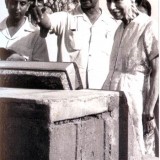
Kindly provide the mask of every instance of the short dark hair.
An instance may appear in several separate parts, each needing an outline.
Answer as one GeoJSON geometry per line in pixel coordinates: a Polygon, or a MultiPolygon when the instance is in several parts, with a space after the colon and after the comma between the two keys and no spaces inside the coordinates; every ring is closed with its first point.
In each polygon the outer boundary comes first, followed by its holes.
{"type": "Polygon", "coordinates": [[[150,2],[146,0],[136,0],[135,2],[137,3],[138,7],[143,7],[146,11],[149,16],[151,16],[151,8],[152,10],[150,2]]]}

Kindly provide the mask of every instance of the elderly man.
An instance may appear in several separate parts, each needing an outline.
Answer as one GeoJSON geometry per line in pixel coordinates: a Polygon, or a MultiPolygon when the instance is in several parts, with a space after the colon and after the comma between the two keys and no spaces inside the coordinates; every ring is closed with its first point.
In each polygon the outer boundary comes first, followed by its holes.
{"type": "Polygon", "coordinates": [[[44,13],[36,6],[33,10],[33,16],[41,28],[41,31],[47,30],[51,33],[55,33],[58,37],[58,52],[57,61],[62,62],[71,61],[76,63],[79,69],[82,81],[84,88],[101,89],[106,78],[108,74],[109,58],[111,50],[112,45],[112,41],[116,24],[114,20],[107,16],[107,15],[99,6],[99,0],[80,0],[80,4],[74,9],[70,12],[66,13],[67,12],[59,12],[48,16],[44,13]]]}
{"type": "Polygon", "coordinates": [[[146,117],[146,133],[153,133],[155,127],[154,120],[154,109],[156,102],[158,98],[158,92],[159,66],[158,68],[159,60],[158,35],[158,28],[155,22],[147,15],[137,10],[136,4],[134,0],[123,0],[119,1],[111,0],[107,0],[107,5],[110,12],[115,19],[122,21],[115,34],[115,39],[111,55],[110,71],[107,78],[103,88],[106,89],[119,91],[123,91],[126,95],[127,101],[129,108],[129,112],[133,119],[133,123],[134,125],[137,138],[142,154],[147,154],[144,143],[143,135],[142,114],[146,117]]]}

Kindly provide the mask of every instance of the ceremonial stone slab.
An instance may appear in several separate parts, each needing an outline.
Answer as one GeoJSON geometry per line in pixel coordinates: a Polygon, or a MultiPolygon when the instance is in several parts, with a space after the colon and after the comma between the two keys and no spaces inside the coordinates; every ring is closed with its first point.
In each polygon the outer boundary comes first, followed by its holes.
{"type": "Polygon", "coordinates": [[[73,63],[65,62],[66,63],[48,62],[11,62],[1,61],[0,64],[0,87],[10,87],[19,88],[40,89],[57,89],[68,90],[83,89],[82,84],[77,66],[73,63]]]}

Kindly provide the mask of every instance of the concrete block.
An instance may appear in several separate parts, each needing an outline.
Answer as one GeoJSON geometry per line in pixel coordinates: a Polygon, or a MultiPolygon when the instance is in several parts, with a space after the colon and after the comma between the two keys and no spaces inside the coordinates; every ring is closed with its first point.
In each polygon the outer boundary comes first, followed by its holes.
{"type": "Polygon", "coordinates": [[[104,130],[105,136],[105,148],[104,146],[105,152],[105,159],[110,160],[118,160],[119,158],[119,151],[120,153],[119,146],[119,131],[120,133],[119,128],[119,107],[115,107],[113,111],[111,112],[106,112],[102,114],[102,118],[104,119],[105,125],[105,132],[104,130]]]}
{"type": "Polygon", "coordinates": [[[76,118],[94,114],[101,113],[107,111],[108,111],[108,107],[107,102],[111,95],[116,94],[114,95],[119,94],[118,92],[114,93],[115,92],[107,92],[105,91],[101,92],[89,90],[82,90],[66,91],[68,90],[63,91],[41,90],[23,89],[5,88],[1,88],[0,90],[0,94],[1,102],[5,99],[5,103],[11,101],[15,103],[16,102],[20,104],[23,102],[29,105],[34,104],[32,103],[37,104],[37,108],[35,109],[38,109],[39,104],[46,105],[49,111],[49,118],[51,122],[63,120],[76,118]]]}
{"type": "Polygon", "coordinates": [[[81,80],[78,69],[76,65],[77,64],[66,62],[67,63],[53,62],[13,62],[1,61],[0,66],[0,87],[9,87],[22,88],[43,89],[57,89],[66,90],[81,89],[83,88],[81,80]]]}
{"type": "Polygon", "coordinates": [[[71,160],[130,160],[134,159],[137,160],[141,157],[134,132],[134,128],[131,117],[130,117],[126,100],[124,94],[121,92],[114,92],[91,90],[77,90],[71,91],[55,90],[57,91],[49,90],[22,89],[4,88],[0,88],[0,144],[0,156],[2,160],[13,160],[17,159],[30,160],[64,160],[62,159],[71,160]]]}
{"type": "Polygon", "coordinates": [[[104,158],[104,122],[102,119],[98,119],[93,117],[91,119],[87,120],[81,122],[81,125],[78,125],[78,129],[77,146],[77,159],[79,160],[83,159],[81,160],[103,160],[104,158]]]}
{"type": "MultiPolygon", "coordinates": [[[[48,123],[48,119],[46,116],[42,116],[41,111],[40,112],[36,112],[36,110],[30,110],[30,109],[38,107],[32,104],[31,108],[27,105],[23,104],[18,106],[18,103],[1,103],[0,106],[0,144],[1,142],[0,149],[0,159],[3,160],[23,160],[47,160],[49,156],[48,154],[49,150],[49,131],[47,127],[49,122],[48,123]],[[16,108],[16,111],[12,114],[13,108],[16,108]],[[22,116],[20,113],[21,108],[22,110],[22,116]]],[[[44,115],[46,111],[44,109],[43,111],[44,115]]],[[[43,106],[39,106],[40,108],[43,106]]]]}
{"type": "Polygon", "coordinates": [[[76,158],[76,126],[73,124],[64,124],[58,125],[58,124],[56,125],[50,125],[50,144],[49,159],[52,160],[75,160],[76,158]]]}

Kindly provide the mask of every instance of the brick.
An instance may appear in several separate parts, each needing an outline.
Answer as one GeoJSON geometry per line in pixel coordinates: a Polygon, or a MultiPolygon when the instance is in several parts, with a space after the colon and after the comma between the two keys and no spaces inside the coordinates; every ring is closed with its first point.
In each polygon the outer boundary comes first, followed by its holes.
{"type": "Polygon", "coordinates": [[[77,150],[78,154],[77,159],[80,160],[103,160],[104,158],[104,121],[101,119],[91,118],[91,119],[84,121],[81,122],[81,125],[78,125],[78,143],[77,150]]]}
{"type": "Polygon", "coordinates": [[[73,124],[63,124],[59,125],[51,125],[50,128],[50,144],[49,159],[52,160],[75,160],[76,156],[76,126],[73,124]]]}

